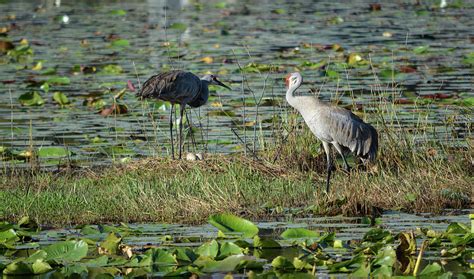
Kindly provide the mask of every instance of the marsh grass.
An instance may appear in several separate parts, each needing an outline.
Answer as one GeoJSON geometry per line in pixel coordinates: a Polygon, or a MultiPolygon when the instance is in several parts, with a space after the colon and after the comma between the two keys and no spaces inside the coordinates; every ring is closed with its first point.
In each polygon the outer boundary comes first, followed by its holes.
{"type": "MultiPolygon", "coordinates": [[[[221,212],[230,212],[254,219],[287,215],[290,211],[293,216],[307,216],[311,214],[326,214],[363,215],[390,209],[412,212],[430,212],[439,213],[448,208],[465,208],[470,206],[473,182],[472,147],[456,149],[437,149],[436,154],[427,146],[409,150],[403,141],[399,141],[401,146],[382,145],[379,162],[368,169],[354,169],[349,175],[338,170],[332,179],[331,192],[328,196],[322,192],[325,176],[323,155],[314,157],[297,155],[309,151],[289,149],[281,151],[280,158],[273,164],[274,153],[267,152],[259,155],[260,161],[240,154],[228,155],[211,155],[203,161],[175,161],[165,158],[150,158],[100,169],[65,170],[57,173],[36,171],[14,171],[0,176],[0,219],[15,220],[26,214],[42,224],[59,225],[106,222],[168,222],[201,223],[211,214],[221,212]]],[[[291,141],[314,143],[310,134],[303,129],[303,136],[287,139],[291,141]]]]}

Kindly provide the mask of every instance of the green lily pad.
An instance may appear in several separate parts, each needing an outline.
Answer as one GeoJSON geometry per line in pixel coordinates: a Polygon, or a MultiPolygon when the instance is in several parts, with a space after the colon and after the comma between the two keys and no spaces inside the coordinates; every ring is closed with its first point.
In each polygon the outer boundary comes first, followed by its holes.
{"type": "Polygon", "coordinates": [[[130,44],[129,40],[123,39],[118,39],[111,42],[111,44],[112,47],[129,47],[130,45],[130,44]]]}
{"type": "Polygon", "coordinates": [[[281,237],[285,239],[304,238],[310,238],[319,237],[320,235],[318,232],[310,230],[303,228],[290,228],[286,230],[281,234],[281,237]]]}
{"type": "Polygon", "coordinates": [[[225,257],[231,255],[243,254],[242,253],[242,248],[241,248],[237,245],[231,242],[226,242],[222,243],[220,248],[219,251],[219,256],[221,257],[225,257]]]}
{"type": "Polygon", "coordinates": [[[231,272],[235,270],[236,268],[240,263],[240,262],[246,258],[246,256],[241,254],[242,255],[231,255],[220,261],[216,261],[210,260],[203,265],[202,271],[208,273],[227,272],[231,272]]]}
{"type": "Polygon", "coordinates": [[[217,241],[213,240],[210,242],[208,242],[203,244],[199,247],[196,249],[196,253],[200,255],[201,256],[206,256],[211,258],[215,258],[217,256],[219,248],[217,241]]]}
{"type": "Polygon", "coordinates": [[[59,85],[69,85],[71,83],[69,78],[67,77],[63,77],[55,76],[57,77],[52,77],[47,80],[46,82],[50,84],[59,85]]]}
{"type": "Polygon", "coordinates": [[[178,263],[176,257],[169,252],[165,250],[161,249],[156,249],[153,254],[153,263],[158,264],[162,264],[175,265],[178,263]]]}
{"type": "MultiPolygon", "coordinates": [[[[438,263],[434,262],[434,263],[428,265],[417,275],[421,276],[434,276],[438,275],[442,273],[442,268],[438,263]]],[[[434,277],[430,277],[432,278],[434,277]]]]}
{"type": "Polygon", "coordinates": [[[40,86],[40,90],[41,89],[46,93],[48,93],[50,88],[49,83],[46,82],[44,83],[40,86]]]}
{"type": "Polygon", "coordinates": [[[416,54],[420,54],[427,53],[429,50],[429,46],[419,46],[415,48],[414,47],[413,52],[416,54]]]}
{"type": "Polygon", "coordinates": [[[78,241],[73,240],[69,241],[65,241],[56,243],[51,245],[44,248],[44,251],[48,254],[45,260],[50,261],[52,260],[58,262],[71,262],[78,261],[87,256],[88,246],[86,242],[82,240],[78,241]]]}
{"type": "Polygon", "coordinates": [[[38,156],[41,158],[52,158],[65,157],[71,155],[71,152],[65,148],[64,147],[54,146],[52,147],[40,147],[38,150],[38,156]]]}
{"type": "Polygon", "coordinates": [[[463,60],[462,61],[463,63],[468,65],[472,67],[474,66],[474,52],[470,52],[472,53],[467,54],[463,60]]]}
{"type": "Polygon", "coordinates": [[[171,29],[173,29],[181,31],[185,31],[187,27],[187,25],[183,23],[180,23],[176,22],[172,24],[168,27],[171,29]]]}
{"type": "Polygon", "coordinates": [[[276,259],[275,257],[271,263],[272,266],[277,269],[290,270],[295,269],[295,267],[291,261],[285,257],[283,256],[277,256],[276,259]]]}
{"type": "Polygon", "coordinates": [[[113,75],[120,74],[123,72],[123,68],[122,67],[118,65],[111,64],[109,65],[104,66],[100,72],[102,74],[109,75],[113,75]]]}
{"type": "Polygon", "coordinates": [[[223,9],[225,8],[227,3],[223,1],[222,2],[218,2],[214,4],[214,7],[219,9],[223,9]]]}
{"type": "Polygon", "coordinates": [[[253,246],[257,248],[281,248],[281,245],[275,240],[267,237],[263,238],[260,238],[257,234],[253,239],[253,246]]]}
{"type": "Polygon", "coordinates": [[[45,103],[44,100],[38,92],[34,91],[32,92],[28,92],[23,94],[19,97],[19,101],[22,105],[27,106],[40,106],[44,104],[45,103]]]}
{"type": "Polygon", "coordinates": [[[107,236],[104,241],[100,243],[100,247],[103,249],[103,253],[114,255],[117,254],[119,244],[120,244],[122,240],[121,236],[114,232],[110,232],[107,236]]]}
{"type": "Polygon", "coordinates": [[[272,10],[272,13],[281,15],[282,14],[286,14],[286,10],[281,8],[276,9],[272,10]]]}
{"type": "Polygon", "coordinates": [[[64,93],[60,92],[54,92],[53,96],[53,100],[61,106],[64,106],[70,103],[67,97],[64,93]]]}
{"type": "Polygon", "coordinates": [[[258,232],[258,227],[250,221],[236,216],[231,214],[223,213],[225,214],[219,214],[213,215],[209,217],[209,223],[225,233],[230,232],[235,232],[242,233],[243,237],[251,237],[255,236],[258,232]]]}
{"type": "Polygon", "coordinates": [[[52,268],[47,262],[46,262],[39,260],[32,263],[22,262],[24,261],[14,262],[12,263],[6,266],[7,267],[3,270],[3,274],[8,275],[33,275],[45,273],[53,269],[52,268]]]}
{"type": "Polygon", "coordinates": [[[112,10],[110,13],[111,15],[124,16],[128,13],[124,10],[122,9],[118,9],[116,10],[112,10]]]}

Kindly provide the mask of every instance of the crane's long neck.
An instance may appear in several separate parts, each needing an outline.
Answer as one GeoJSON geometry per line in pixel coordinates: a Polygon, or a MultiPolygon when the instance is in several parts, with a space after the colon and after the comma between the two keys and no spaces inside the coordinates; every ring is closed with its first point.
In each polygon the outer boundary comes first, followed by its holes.
{"type": "Polygon", "coordinates": [[[298,85],[290,86],[288,89],[286,93],[286,99],[287,101],[290,105],[298,110],[299,110],[300,105],[298,104],[300,103],[297,96],[296,98],[294,95],[294,92],[299,88],[300,84],[296,84],[298,85]]]}
{"type": "Polygon", "coordinates": [[[191,106],[192,107],[199,107],[207,103],[209,96],[209,88],[208,90],[209,81],[205,80],[201,80],[200,92],[199,93],[196,97],[196,98],[187,104],[191,106]]]}

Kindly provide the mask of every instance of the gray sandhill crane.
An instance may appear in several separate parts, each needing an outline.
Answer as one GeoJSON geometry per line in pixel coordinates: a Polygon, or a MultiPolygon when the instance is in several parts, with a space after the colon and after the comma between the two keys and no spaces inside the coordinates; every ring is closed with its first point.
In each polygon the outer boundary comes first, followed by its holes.
{"type": "Polygon", "coordinates": [[[194,108],[202,106],[207,102],[209,95],[208,85],[212,84],[221,86],[231,90],[231,88],[219,81],[216,76],[208,74],[201,78],[189,72],[178,70],[174,70],[172,71],[166,72],[150,77],[143,85],[140,91],[136,96],[142,99],[147,98],[152,98],[170,102],[172,106],[170,112],[169,124],[172,150],[172,157],[174,160],[173,126],[173,113],[175,104],[180,104],[179,136],[179,159],[182,159],[182,123],[186,104],[194,108]]]}
{"type": "Polygon", "coordinates": [[[343,158],[345,170],[349,172],[350,168],[346,160],[345,155],[351,152],[364,160],[374,161],[376,157],[378,148],[378,135],[376,130],[372,125],[368,124],[348,110],[334,106],[324,102],[313,96],[294,96],[294,92],[301,86],[303,79],[299,72],[287,74],[286,81],[287,88],[286,97],[287,102],[299,112],[303,117],[307,125],[315,136],[322,141],[327,158],[327,169],[326,192],[329,192],[330,177],[333,166],[330,152],[332,144],[343,158]]]}

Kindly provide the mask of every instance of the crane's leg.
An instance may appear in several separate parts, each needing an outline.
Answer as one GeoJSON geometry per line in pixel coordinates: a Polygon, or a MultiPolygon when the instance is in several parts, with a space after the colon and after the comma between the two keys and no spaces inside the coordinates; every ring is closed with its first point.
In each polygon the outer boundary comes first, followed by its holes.
{"type": "Polygon", "coordinates": [[[169,123],[170,132],[171,144],[172,159],[174,160],[175,159],[174,154],[174,148],[173,131],[173,118],[174,104],[171,104],[170,116],[169,123]]]}
{"type": "Polygon", "coordinates": [[[345,171],[350,172],[350,168],[351,169],[347,162],[344,154],[342,153],[340,153],[343,159],[344,165],[344,167],[345,171]]]}
{"type": "Polygon", "coordinates": [[[326,193],[329,193],[330,185],[330,179],[333,166],[332,163],[332,158],[330,152],[330,147],[329,143],[323,141],[323,145],[327,158],[327,172],[326,189],[326,193]]]}
{"type": "Polygon", "coordinates": [[[344,164],[344,169],[346,172],[350,172],[350,167],[346,159],[343,151],[341,146],[339,144],[335,143],[333,143],[333,144],[338,152],[341,156],[343,160],[344,164]]]}
{"type": "Polygon", "coordinates": [[[182,133],[183,125],[183,119],[185,108],[185,104],[181,104],[183,105],[180,105],[180,114],[179,131],[179,159],[183,158],[182,157],[183,141],[183,131],[182,133]]]}

